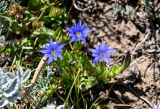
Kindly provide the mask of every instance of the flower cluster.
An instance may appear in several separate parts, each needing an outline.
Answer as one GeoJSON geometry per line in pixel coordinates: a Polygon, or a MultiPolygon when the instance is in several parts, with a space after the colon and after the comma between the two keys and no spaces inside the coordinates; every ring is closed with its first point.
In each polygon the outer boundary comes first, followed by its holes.
{"type": "Polygon", "coordinates": [[[93,30],[88,29],[85,25],[82,24],[82,20],[79,20],[78,24],[73,25],[70,29],[70,27],[66,27],[66,28],[68,31],[71,37],[70,43],[71,42],[76,41],[80,41],[80,40],[84,43],[86,43],[86,38],[88,34],[89,33],[93,30]]]}
{"type": "Polygon", "coordinates": [[[92,48],[88,49],[92,52],[92,56],[94,57],[93,62],[95,63],[105,61],[107,65],[108,63],[109,65],[110,61],[109,59],[112,54],[115,50],[115,49],[108,48],[110,47],[106,45],[105,46],[104,42],[101,42],[99,47],[98,45],[94,48],[96,49],[90,49],[92,48]]]}
{"type": "Polygon", "coordinates": [[[45,49],[40,51],[41,53],[45,54],[45,57],[49,58],[47,63],[49,64],[50,63],[54,60],[58,60],[56,59],[58,58],[62,59],[63,58],[62,55],[62,49],[65,45],[66,44],[61,44],[57,42],[53,42],[52,38],[50,38],[50,40],[49,44],[45,46],[45,49]]]}
{"type": "MultiPolygon", "coordinates": [[[[105,61],[107,65],[108,63],[109,65],[110,61],[109,59],[112,54],[115,50],[115,49],[108,48],[110,47],[108,46],[103,43],[105,42],[101,42],[99,46],[98,45],[94,48],[96,49],[91,48],[88,50],[92,52],[92,56],[94,57],[93,61],[94,63],[101,62],[105,61]]],[[[79,20],[78,24],[73,25],[71,28],[67,27],[66,28],[68,31],[71,37],[70,42],[77,41],[83,41],[81,42],[86,43],[86,38],[88,35],[92,30],[88,28],[84,25],[82,24],[82,20],[79,20]]],[[[66,45],[64,44],[60,44],[57,42],[53,42],[52,38],[50,38],[50,40],[49,44],[45,46],[45,49],[40,51],[41,53],[45,54],[45,57],[49,58],[47,63],[49,64],[50,63],[54,60],[58,60],[56,59],[58,58],[62,59],[63,58],[62,55],[62,48],[66,45]]]]}

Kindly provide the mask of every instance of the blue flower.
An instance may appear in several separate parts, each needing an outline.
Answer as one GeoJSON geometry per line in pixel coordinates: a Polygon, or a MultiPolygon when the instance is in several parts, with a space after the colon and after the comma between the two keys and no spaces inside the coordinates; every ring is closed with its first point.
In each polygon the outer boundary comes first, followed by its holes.
{"type": "Polygon", "coordinates": [[[156,105],[155,103],[152,109],[160,109],[160,104],[158,104],[156,105]]]}
{"type": "Polygon", "coordinates": [[[66,27],[66,28],[68,31],[71,37],[70,42],[76,41],[80,41],[80,40],[84,43],[86,43],[86,38],[89,32],[90,34],[91,31],[93,30],[91,30],[84,25],[82,24],[82,20],[80,19],[78,23],[78,24],[73,25],[70,29],[70,27],[66,27]]]}
{"type": "Polygon", "coordinates": [[[96,49],[89,48],[91,49],[88,50],[92,52],[92,56],[94,57],[93,62],[95,63],[105,61],[107,65],[108,64],[110,63],[110,60],[109,59],[112,54],[115,50],[115,49],[108,48],[110,47],[106,45],[105,46],[104,42],[101,42],[99,46],[98,45],[94,48],[96,49]]]}
{"type": "Polygon", "coordinates": [[[63,58],[62,53],[62,49],[65,45],[66,44],[61,44],[57,42],[53,42],[52,38],[50,38],[50,40],[49,44],[45,45],[45,49],[39,51],[45,55],[45,57],[49,58],[47,64],[51,63],[53,60],[57,60],[57,58],[63,59],[61,58],[63,58]]]}

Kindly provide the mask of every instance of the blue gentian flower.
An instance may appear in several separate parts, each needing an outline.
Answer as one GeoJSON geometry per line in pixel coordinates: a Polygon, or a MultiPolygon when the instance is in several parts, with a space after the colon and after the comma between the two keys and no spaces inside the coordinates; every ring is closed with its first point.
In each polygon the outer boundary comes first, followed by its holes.
{"type": "Polygon", "coordinates": [[[158,104],[156,105],[155,103],[152,109],[160,109],[160,104],[158,104]]]}
{"type": "Polygon", "coordinates": [[[57,60],[57,58],[63,59],[61,58],[63,58],[62,53],[62,49],[65,45],[66,44],[61,44],[57,42],[53,42],[52,38],[50,38],[50,40],[49,44],[45,45],[45,49],[39,51],[44,54],[46,58],[47,56],[48,60],[47,64],[51,63],[53,60],[57,60]]]}
{"type": "Polygon", "coordinates": [[[78,24],[73,25],[70,29],[70,27],[66,27],[66,28],[68,31],[71,37],[70,42],[76,41],[80,41],[80,40],[84,43],[86,43],[86,38],[89,32],[90,34],[91,31],[93,30],[91,30],[84,25],[82,24],[82,20],[80,19],[78,23],[78,24]]]}
{"type": "Polygon", "coordinates": [[[109,59],[112,54],[112,53],[116,50],[108,47],[110,46],[105,45],[104,42],[101,42],[99,46],[98,45],[94,48],[96,49],[89,48],[91,49],[88,50],[92,52],[92,56],[94,57],[93,62],[95,63],[105,61],[107,65],[108,64],[110,63],[110,59],[109,59]]]}

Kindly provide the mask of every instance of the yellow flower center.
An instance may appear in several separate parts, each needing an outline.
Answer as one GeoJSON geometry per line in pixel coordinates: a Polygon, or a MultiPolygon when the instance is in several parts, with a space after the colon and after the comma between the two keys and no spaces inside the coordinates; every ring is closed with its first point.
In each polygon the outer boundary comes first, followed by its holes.
{"type": "Polygon", "coordinates": [[[81,33],[80,32],[76,32],[76,36],[79,37],[81,36],[81,33]]]}
{"type": "Polygon", "coordinates": [[[104,56],[103,52],[102,54],[101,52],[100,57],[103,58],[104,56]]]}
{"type": "Polygon", "coordinates": [[[55,56],[57,54],[56,51],[52,51],[52,55],[55,56]]]}

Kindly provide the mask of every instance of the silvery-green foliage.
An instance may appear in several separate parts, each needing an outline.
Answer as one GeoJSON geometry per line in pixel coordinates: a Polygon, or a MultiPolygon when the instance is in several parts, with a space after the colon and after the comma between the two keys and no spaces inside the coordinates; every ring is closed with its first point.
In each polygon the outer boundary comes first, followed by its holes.
{"type": "Polygon", "coordinates": [[[25,88],[29,86],[30,85],[27,85],[25,84],[29,78],[31,74],[31,70],[29,69],[27,69],[24,73],[22,67],[19,67],[16,74],[17,74],[18,82],[20,86],[20,87],[24,87],[25,88]]]}
{"type": "Polygon", "coordinates": [[[6,11],[7,7],[7,2],[4,0],[0,0],[0,13],[4,13],[2,12],[6,11]]]}
{"type": "Polygon", "coordinates": [[[50,66],[46,66],[47,74],[47,78],[49,79],[54,75],[56,71],[53,71],[50,66]]]}
{"type": "Polygon", "coordinates": [[[15,103],[14,102],[18,99],[20,99],[20,96],[18,92],[19,86],[18,81],[15,75],[11,73],[7,72],[9,73],[4,73],[2,69],[0,69],[0,108],[1,108],[9,104],[15,103]]]}
{"type": "Polygon", "coordinates": [[[9,104],[9,105],[14,103],[17,100],[21,98],[19,92],[17,91],[21,88],[23,87],[21,86],[25,86],[24,83],[29,79],[31,72],[31,70],[27,69],[24,73],[21,67],[19,67],[17,73],[18,74],[10,73],[12,72],[7,72],[3,73],[5,72],[1,69],[0,70],[0,108],[1,108],[9,104]]]}
{"type": "MultiPolygon", "coordinates": [[[[1,15],[0,18],[0,49],[2,45],[2,43],[5,43],[5,36],[6,35],[2,34],[3,33],[3,29],[5,25],[3,25],[7,22],[6,21],[1,15]]],[[[0,0],[0,13],[3,14],[7,11],[8,7],[8,1],[9,1],[11,0],[5,1],[7,0],[0,0]]]]}
{"type": "Polygon", "coordinates": [[[47,104],[47,106],[42,109],[56,109],[56,105],[54,104],[47,104]]]}
{"type": "Polygon", "coordinates": [[[41,74],[39,77],[38,81],[37,82],[37,88],[41,90],[42,92],[46,92],[45,91],[48,87],[49,86],[49,82],[48,78],[41,74]]]}
{"type": "Polygon", "coordinates": [[[54,71],[48,66],[46,66],[46,70],[47,74],[45,75],[44,73],[46,72],[41,72],[37,81],[37,83],[33,89],[32,94],[35,95],[36,95],[37,92],[36,91],[43,93],[47,90],[50,84],[50,79],[51,81],[52,77],[55,73],[55,71],[54,71]]]}
{"type": "Polygon", "coordinates": [[[132,15],[133,17],[133,11],[134,11],[133,7],[132,7],[128,5],[125,6],[125,7],[119,4],[116,4],[115,7],[115,11],[119,13],[121,13],[121,15],[126,15],[131,17],[132,15]]]}
{"type": "MultiPolygon", "coordinates": [[[[47,104],[47,106],[42,109],[64,109],[64,104],[62,105],[57,106],[54,104],[47,104]]],[[[67,107],[67,109],[68,109],[68,108],[67,107]]]]}
{"type": "Polygon", "coordinates": [[[149,5],[150,0],[144,0],[145,12],[148,12],[146,13],[150,12],[150,3],[149,5]]]}

